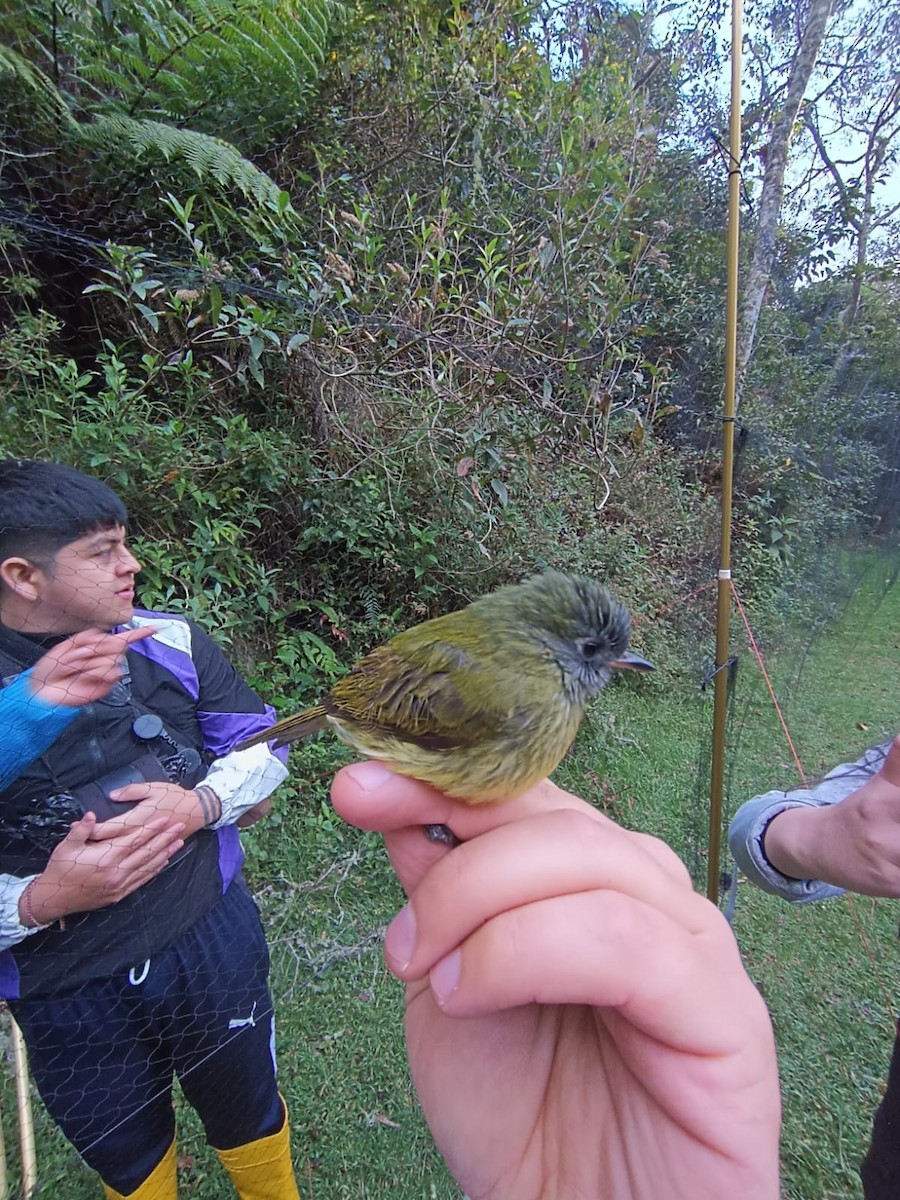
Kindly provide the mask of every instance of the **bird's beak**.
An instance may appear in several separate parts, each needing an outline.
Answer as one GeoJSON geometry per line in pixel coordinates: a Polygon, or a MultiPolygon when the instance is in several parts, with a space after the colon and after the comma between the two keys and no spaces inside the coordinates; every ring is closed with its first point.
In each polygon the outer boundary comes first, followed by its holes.
{"type": "Polygon", "coordinates": [[[611,668],[616,669],[655,670],[654,664],[634,653],[630,651],[626,651],[620,658],[608,664],[611,668]]]}

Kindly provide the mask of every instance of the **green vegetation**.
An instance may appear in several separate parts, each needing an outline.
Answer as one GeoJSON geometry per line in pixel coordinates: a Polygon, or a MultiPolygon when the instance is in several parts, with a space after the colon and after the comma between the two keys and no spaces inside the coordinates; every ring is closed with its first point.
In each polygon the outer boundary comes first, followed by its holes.
{"type": "MultiPolygon", "coordinates": [[[[710,693],[699,688],[709,670],[718,520],[725,279],[725,116],[715,84],[722,66],[709,15],[680,11],[666,42],[643,7],[548,0],[496,0],[469,10],[451,0],[121,2],[115,5],[23,3],[0,14],[0,453],[63,459],[107,478],[129,503],[145,606],[183,610],[217,633],[257,688],[284,712],[310,700],[355,658],[396,630],[547,565],[604,578],[634,610],[637,644],[661,667],[656,677],[620,681],[599,699],[558,778],[626,823],[666,837],[703,881],[710,693]]],[[[734,556],[737,579],[806,767],[813,774],[891,730],[898,600],[877,557],[896,542],[900,336],[896,216],[873,190],[897,156],[896,46],[875,5],[838,6],[821,56],[836,75],[834,108],[872,136],[857,179],[841,155],[819,161],[814,199],[800,186],[785,203],[737,423],[734,556]]],[[[377,840],[343,828],[327,806],[328,781],[345,753],[326,739],[298,751],[275,816],[246,835],[248,870],[272,935],[281,1065],[306,1197],[455,1197],[415,1109],[402,1055],[400,990],[382,968],[378,935],[400,900],[377,840]]],[[[735,926],[778,1021],[787,1096],[786,1189],[791,1200],[849,1197],[888,1044],[889,1024],[844,902],[798,912],[741,888],[735,926]]],[[[745,129],[743,263],[751,261],[760,191],[797,32],[777,6],[759,7],[745,129]]],[[[742,660],[730,734],[732,802],[797,774],[735,621],[742,660]]],[[[43,1195],[86,1200],[97,1188],[43,1119],[38,1130],[43,1195]]],[[[221,1196],[221,1179],[186,1109],[185,1190],[200,1200],[221,1196]]],[[[820,113],[804,105],[791,144],[795,177],[821,146],[820,113]]],[[[892,905],[856,904],[887,976],[892,905]]],[[[13,1139],[9,1090],[1,1094],[8,1145],[13,1139]]]]}

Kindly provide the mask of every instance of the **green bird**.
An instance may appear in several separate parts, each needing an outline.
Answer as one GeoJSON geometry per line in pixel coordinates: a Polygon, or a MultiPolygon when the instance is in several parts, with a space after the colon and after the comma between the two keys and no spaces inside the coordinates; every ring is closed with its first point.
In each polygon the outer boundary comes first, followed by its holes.
{"type": "Polygon", "coordinates": [[[603,586],[591,580],[549,571],[518,584],[501,587],[463,608],[405,630],[358,661],[318,703],[239,744],[241,750],[266,740],[280,747],[329,727],[362,756],[382,760],[398,773],[426,782],[445,794],[475,804],[513,798],[553,772],[574,740],[587,702],[608,683],[615,668],[654,670],[652,663],[628,650],[631,615],[603,586]]]}

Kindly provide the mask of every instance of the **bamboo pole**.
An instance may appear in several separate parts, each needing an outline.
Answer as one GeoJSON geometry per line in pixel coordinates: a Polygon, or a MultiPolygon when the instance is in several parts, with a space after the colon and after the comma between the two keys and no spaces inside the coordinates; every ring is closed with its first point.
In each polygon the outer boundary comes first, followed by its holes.
{"type": "Polygon", "coordinates": [[[8,1192],[6,1155],[5,1148],[5,1142],[3,1136],[2,1125],[0,1125],[0,1200],[7,1200],[8,1192]]]}
{"type": "Polygon", "coordinates": [[[732,0],[731,96],[730,103],[730,146],[728,166],[728,212],[725,377],[722,440],[722,486],[720,552],[717,589],[716,643],[713,733],[708,851],[707,897],[717,904],[719,896],[728,688],[729,632],[732,602],[731,575],[731,537],[736,397],[736,366],[740,219],[742,0],[732,0]]]}
{"type": "Polygon", "coordinates": [[[11,1029],[19,1127],[19,1134],[21,1158],[22,1193],[26,1200],[32,1195],[37,1181],[37,1170],[33,1116],[31,1103],[29,1073],[26,1050],[22,1034],[15,1020],[11,1020],[11,1029]]]}

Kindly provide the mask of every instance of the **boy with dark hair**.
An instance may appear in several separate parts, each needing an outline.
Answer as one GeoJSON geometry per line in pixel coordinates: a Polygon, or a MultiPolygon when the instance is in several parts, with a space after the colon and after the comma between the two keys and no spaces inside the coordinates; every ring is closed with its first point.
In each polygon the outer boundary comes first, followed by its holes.
{"type": "Polygon", "coordinates": [[[9,459],[0,462],[0,495],[3,499],[4,520],[0,525],[0,563],[13,553],[27,553],[31,559],[47,561],[58,549],[86,533],[127,524],[127,510],[121,499],[103,482],[65,465],[31,460],[9,459]]]}
{"type": "MultiPolygon", "coordinates": [[[[83,706],[44,752],[0,788],[0,988],[24,1033],[36,1084],[50,1113],[87,1162],[99,1172],[107,1198],[174,1200],[176,1187],[172,1082],[175,1073],[243,1200],[296,1200],[286,1109],[275,1085],[267,950],[258,912],[240,876],[241,854],[237,827],[260,816],[286,768],[264,745],[236,753],[231,747],[272,723],[272,713],[240,678],[211,639],[184,617],[134,611],[134,580],[141,567],[126,545],[126,507],[106,485],[66,466],[25,460],[0,462],[0,675],[7,686],[57,644],[86,631],[152,630],[125,650],[125,676],[111,691],[83,706]]],[[[12,734],[0,727],[0,752],[12,734]]]]}

